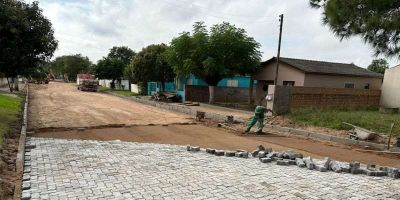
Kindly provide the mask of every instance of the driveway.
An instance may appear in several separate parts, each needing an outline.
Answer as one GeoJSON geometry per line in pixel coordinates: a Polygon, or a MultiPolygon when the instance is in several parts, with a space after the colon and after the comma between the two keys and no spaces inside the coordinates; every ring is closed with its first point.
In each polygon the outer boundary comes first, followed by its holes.
{"type": "Polygon", "coordinates": [[[264,164],[253,158],[245,158],[218,157],[202,152],[187,152],[184,146],[113,141],[73,140],[37,138],[31,138],[29,143],[37,146],[25,155],[30,161],[31,166],[26,168],[23,197],[34,199],[400,199],[400,179],[395,180],[387,177],[371,177],[363,175],[354,175],[342,173],[312,171],[294,166],[279,166],[274,163],[264,164]]]}

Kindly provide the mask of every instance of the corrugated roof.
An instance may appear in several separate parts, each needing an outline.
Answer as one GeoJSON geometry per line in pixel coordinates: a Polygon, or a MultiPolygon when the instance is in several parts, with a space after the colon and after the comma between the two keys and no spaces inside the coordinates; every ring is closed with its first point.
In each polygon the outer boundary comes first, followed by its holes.
{"type": "MultiPolygon", "coordinates": [[[[298,69],[307,73],[327,74],[338,75],[354,76],[371,77],[383,77],[383,75],[375,72],[370,71],[364,68],[359,67],[353,64],[328,62],[323,61],[319,61],[300,59],[280,57],[280,62],[282,62],[292,66],[298,69]]],[[[277,59],[274,57],[264,62],[265,63],[272,61],[277,59]]]]}

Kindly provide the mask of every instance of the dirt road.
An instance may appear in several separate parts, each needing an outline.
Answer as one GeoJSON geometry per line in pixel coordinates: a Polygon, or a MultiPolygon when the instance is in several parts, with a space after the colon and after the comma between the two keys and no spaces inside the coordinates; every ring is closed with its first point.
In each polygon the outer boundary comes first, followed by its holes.
{"type": "Polygon", "coordinates": [[[52,82],[48,85],[31,85],[30,89],[31,93],[29,111],[29,127],[36,130],[32,137],[44,137],[74,139],[107,140],[117,140],[154,143],[176,144],[183,145],[187,144],[222,149],[229,149],[233,150],[240,149],[252,150],[259,144],[271,147],[275,150],[281,150],[294,149],[308,155],[319,158],[328,157],[343,161],[356,161],[380,165],[400,167],[400,158],[396,156],[382,156],[371,153],[356,151],[347,146],[334,145],[321,142],[297,138],[286,137],[278,134],[272,134],[265,136],[253,136],[243,137],[230,132],[224,129],[215,127],[212,123],[192,125],[176,125],[182,123],[192,122],[189,116],[149,106],[109,95],[98,93],[77,91],[73,84],[59,83],[52,82]],[[72,130],[67,131],[53,130],[52,127],[58,128],[91,127],[84,131],[72,130]],[[113,124],[121,124],[132,125],[132,127],[110,128],[106,127],[100,128],[98,126],[107,126],[113,124]],[[148,124],[159,124],[154,126],[148,124]]]}
{"type": "Polygon", "coordinates": [[[39,129],[57,127],[86,127],[101,126],[113,124],[139,125],[154,124],[161,124],[182,123],[191,122],[187,115],[171,112],[112,96],[100,93],[90,92],[84,92],[77,90],[74,84],[55,82],[51,82],[47,85],[30,84],[30,91],[29,118],[29,129],[39,129]]]}

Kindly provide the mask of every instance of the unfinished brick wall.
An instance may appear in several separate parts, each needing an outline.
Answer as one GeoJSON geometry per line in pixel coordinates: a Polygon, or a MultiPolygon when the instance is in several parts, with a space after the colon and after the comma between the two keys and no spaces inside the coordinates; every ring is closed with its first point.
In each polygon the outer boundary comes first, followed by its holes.
{"type": "MultiPolygon", "coordinates": [[[[217,102],[248,102],[249,88],[230,87],[216,87],[215,96],[216,103],[217,102]]],[[[185,100],[187,101],[204,102],[208,102],[209,98],[209,90],[208,86],[201,86],[185,85],[185,100]]]]}
{"type": "Polygon", "coordinates": [[[291,108],[316,107],[319,108],[334,107],[349,108],[362,107],[379,106],[381,91],[379,90],[352,89],[344,88],[328,88],[306,87],[293,87],[291,100],[290,104],[291,108]]]}

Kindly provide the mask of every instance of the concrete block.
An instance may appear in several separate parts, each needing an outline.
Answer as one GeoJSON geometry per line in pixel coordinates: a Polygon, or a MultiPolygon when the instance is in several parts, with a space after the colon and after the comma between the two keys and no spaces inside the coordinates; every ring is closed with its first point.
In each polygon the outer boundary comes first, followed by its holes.
{"type": "Polygon", "coordinates": [[[191,151],[191,146],[189,145],[186,146],[187,151],[191,151]]]}
{"type": "Polygon", "coordinates": [[[288,163],[289,161],[289,165],[296,165],[297,164],[295,160],[290,160],[289,158],[288,163]]]}
{"type": "Polygon", "coordinates": [[[259,151],[257,156],[260,158],[262,158],[266,157],[266,152],[262,151],[259,151]]]}
{"type": "Polygon", "coordinates": [[[29,190],[31,187],[31,185],[29,181],[27,182],[23,182],[22,186],[22,190],[29,190]]]}
{"type": "Polygon", "coordinates": [[[265,158],[260,158],[260,161],[263,163],[268,163],[272,162],[272,159],[270,158],[263,157],[265,158]]]}
{"type": "Polygon", "coordinates": [[[385,171],[381,171],[377,170],[379,171],[369,170],[367,168],[366,172],[367,171],[366,175],[371,176],[379,176],[377,177],[387,176],[388,174],[389,173],[385,171]]]}
{"type": "Polygon", "coordinates": [[[267,154],[266,157],[272,158],[277,156],[278,154],[278,152],[271,152],[267,154]]]}
{"type": "Polygon", "coordinates": [[[225,155],[225,151],[221,150],[215,150],[215,151],[214,155],[218,156],[222,156],[225,155]]]}
{"type": "Polygon", "coordinates": [[[326,172],[328,169],[321,165],[316,165],[314,166],[315,170],[322,172],[326,172]]]}
{"type": "Polygon", "coordinates": [[[333,171],[337,173],[338,173],[342,172],[342,168],[340,163],[334,160],[332,160],[329,165],[329,168],[328,169],[333,171]]]}
{"type": "Polygon", "coordinates": [[[306,166],[306,165],[302,158],[296,158],[295,161],[297,166],[301,168],[307,167],[306,166]]]}
{"type": "Polygon", "coordinates": [[[227,151],[226,153],[225,151],[225,156],[230,157],[234,157],[236,152],[231,151],[227,151]]]}
{"type": "Polygon", "coordinates": [[[24,167],[30,167],[31,165],[31,163],[29,162],[24,162],[24,167]]]}
{"type": "Polygon", "coordinates": [[[248,158],[249,157],[249,153],[247,152],[236,152],[235,155],[236,157],[243,158],[248,158]]]}
{"type": "Polygon", "coordinates": [[[255,150],[251,153],[253,157],[258,157],[258,155],[260,151],[259,150],[255,150]]]}
{"type": "Polygon", "coordinates": [[[281,158],[283,158],[284,152],[278,152],[276,156],[276,157],[281,158]]]}
{"type": "Polygon", "coordinates": [[[195,147],[191,147],[191,151],[197,152],[200,151],[200,147],[196,146],[195,147]]]}
{"type": "Polygon", "coordinates": [[[31,199],[31,195],[29,191],[28,190],[24,190],[23,192],[22,190],[21,199],[22,200],[30,200],[31,199]]]}
{"type": "Polygon", "coordinates": [[[210,154],[214,154],[215,153],[215,149],[212,149],[208,148],[207,147],[206,152],[210,154]]]}
{"type": "Polygon", "coordinates": [[[269,153],[273,151],[272,148],[265,148],[264,152],[269,153]]]}
{"type": "Polygon", "coordinates": [[[311,157],[307,157],[303,159],[304,163],[305,163],[307,168],[311,170],[313,170],[315,167],[315,165],[311,157]]]}
{"type": "Polygon", "coordinates": [[[36,145],[34,144],[27,144],[29,145],[25,145],[25,149],[32,149],[36,148],[36,145]]]}
{"type": "Polygon", "coordinates": [[[289,160],[284,159],[282,160],[277,160],[277,165],[287,166],[290,165],[289,162],[289,160]]]}
{"type": "Polygon", "coordinates": [[[329,157],[324,157],[326,158],[322,161],[323,163],[323,167],[326,167],[324,168],[329,169],[330,165],[331,160],[332,161],[329,157]]]}
{"type": "Polygon", "coordinates": [[[275,130],[282,132],[290,132],[291,128],[279,126],[273,126],[272,128],[275,130]]]}
{"type": "Polygon", "coordinates": [[[292,134],[301,136],[305,137],[309,137],[309,132],[304,130],[298,129],[291,129],[290,132],[292,134]]]}
{"type": "Polygon", "coordinates": [[[329,135],[327,135],[319,133],[314,132],[310,132],[309,135],[309,137],[317,139],[322,140],[330,141],[331,140],[331,136],[329,135]]]}
{"type": "Polygon", "coordinates": [[[24,174],[22,180],[25,181],[29,181],[31,177],[30,176],[29,174],[24,174]]]}
{"type": "Polygon", "coordinates": [[[388,168],[388,176],[392,178],[399,179],[400,177],[400,169],[394,168],[388,168]]]}

